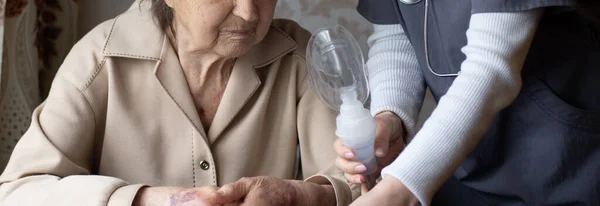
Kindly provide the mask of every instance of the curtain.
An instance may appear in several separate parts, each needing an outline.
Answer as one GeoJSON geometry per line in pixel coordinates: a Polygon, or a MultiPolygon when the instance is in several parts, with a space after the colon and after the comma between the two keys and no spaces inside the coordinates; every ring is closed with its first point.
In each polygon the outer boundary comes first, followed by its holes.
{"type": "Polygon", "coordinates": [[[64,57],[76,41],[77,5],[74,0],[3,0],[1,6],[2,12],[4,13],[0,30],[2,37],[2,61],[0,73],[0,169],[1,172],[4,168],[16,143],[29,126],[33,109],[41,103],[48,93],[53,78],[64,57]]]}

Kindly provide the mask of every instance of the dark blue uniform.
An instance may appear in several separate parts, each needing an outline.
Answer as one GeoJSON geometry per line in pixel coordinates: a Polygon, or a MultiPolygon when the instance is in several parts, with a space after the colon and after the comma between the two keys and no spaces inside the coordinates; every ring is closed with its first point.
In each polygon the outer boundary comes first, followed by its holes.
{"type": "Polygon", "coordinates": [[[445,74],[457,74],[460,70],[460,65],[467,57],[459,50],[467,44],[466,33],[471,15],[475,13],[524,11],[544,7],[545,11],[533,41],[522,71],[523,87],[515,102],[496,116],[493,124],[469,156],[455,172],[454,177],[444,184],[433,199],[435,205],[600,205],[600,38],[598,26],[575,11],[576,2],[568,0],[429,0],[428,17],[428,36],[424,37],[425,1],[409,0],[360,0],[358,11],[368,20],[375,24],[402,24],[414,48],[427,85],[438,101],[447,91],[456,77],[440,77],[429,71],[425,57],[424,38],[428,41],[429,62],[436,73],[445,74]]]}

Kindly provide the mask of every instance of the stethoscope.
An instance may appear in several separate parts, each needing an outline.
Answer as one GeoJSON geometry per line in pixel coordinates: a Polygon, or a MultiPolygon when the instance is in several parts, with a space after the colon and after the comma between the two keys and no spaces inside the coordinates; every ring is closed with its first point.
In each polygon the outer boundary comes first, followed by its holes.
{"type": "MultiPolygon", "coordinates": [[[[425,0],[424,24],[424,45],[425,57],[428,68],[433,75],[440,77],[455,77],[459,75],[460,71],[457,73],[441,74],[434,71],[430,63],[428,49],[428,18],[429,4],[429,0],[425,0]]],[[[397,0],[400,2],[407,5],[416,4],[422,1],[420,0],[397,0]]]]}

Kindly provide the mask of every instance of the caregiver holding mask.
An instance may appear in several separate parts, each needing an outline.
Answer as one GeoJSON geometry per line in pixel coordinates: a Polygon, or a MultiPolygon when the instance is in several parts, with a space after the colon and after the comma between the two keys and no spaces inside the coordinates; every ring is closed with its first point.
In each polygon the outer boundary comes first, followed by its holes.
{"type": "MultiPolygon", "coordinates": [[[[368,64],[372,98],[371,113],[379,118],[376,151],[378,157],[396,156],[395,150],[404,147],[405,140],[412,140],[393,162],[379,161],[380,165],[391,164],[382,170],[383,180],[369,192],[355,201],[354,205],[523,205],[598,205],[600,201],[600,96],[600,84],[600,46],[597,21],[593,15],[584,15],[585,3],[566,0],[463,0],[452,1],[431,0],[361,0],[357,10],[374,25],[374,33],[369,39],[370,50],[368,64]],[[421,130],[417,132],[416,121],[427,86],[439,104],[421,130]]],[[[346,178],[353,183],[363,183],[369,179],[362,175],[364,166],[352,160],[353,152],[338,142],[334,145],[338,155],[337,166],[346,172],[346,178]]]]}

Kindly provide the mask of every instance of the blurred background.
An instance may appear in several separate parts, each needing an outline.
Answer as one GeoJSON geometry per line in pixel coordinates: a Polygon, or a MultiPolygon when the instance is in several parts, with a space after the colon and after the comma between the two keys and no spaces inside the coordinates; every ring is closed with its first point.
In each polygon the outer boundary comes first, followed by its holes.
{"type": "MultiPolygon", "coordinates": [[[[0,76],[0,171],[2,171],[16,143],[29,126],[33,109],[45,99],[55,73],[72,46],[79,39],[98,24],[119,14],[127,9],[133,4],[134,0],[0,0],[0,36],[1,59],[0,76]]],[[[285,18],[294,20],[311,32],[323,27],[339,24],[348,29],[360,43],[366,58],[368,49],[366,43],[368,37],[372,31],[372,26],[355,11],[357,0],[279,0],[275,14],[275,18],[285,18]]],[[[429,115],[435,106],[435,102],[428,93],[420,117],[420,125],[429,115]]]]}

